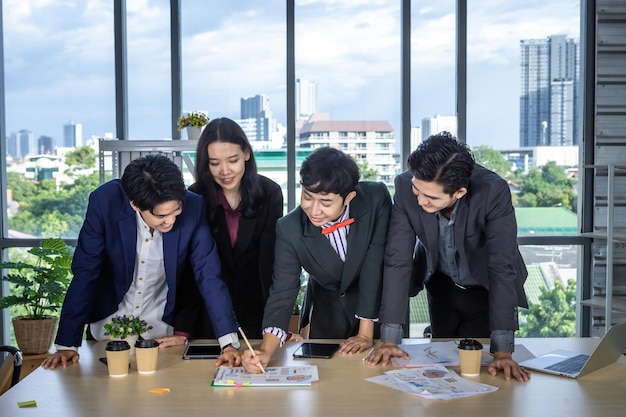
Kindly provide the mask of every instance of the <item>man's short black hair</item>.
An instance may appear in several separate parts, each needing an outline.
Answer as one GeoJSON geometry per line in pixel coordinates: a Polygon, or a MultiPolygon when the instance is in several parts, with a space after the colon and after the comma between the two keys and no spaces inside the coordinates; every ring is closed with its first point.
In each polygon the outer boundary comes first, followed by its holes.
{"type": "Polygon", "coordinates": [[[351,192],[354,191],[360,177],[359,169],[355,161],[349,156],[345,154],[340,150],[332,147],[323,147],[317,149],[304,160],[300,169],[301,185],[309,191],[315,193],[332,193],[337,194],[344,198],[351,192]]]}
{"type": "Polygon", "coordinates": [[[460,189],[468,186],[475,162],[472,152],[467,145],[460,142],[450,133],[445,131],[429,137],[416,148],[408,157],[408,167],[413,177],[419,180],[429,182],[436,182],[442,186],[445,193],[451,195],[460,189]]]}
{"type": "Polygon", "coordinates": [[[186,195],[186,189],[182,173],[176,164],[167,157],[161,154],[150,154],[138,158],[130,162],[125,169],[121,179],[122,188],[131,202],[139,209],[152,211],[157,205],[171,201],[178,201],[184,203],[186,195]]]}

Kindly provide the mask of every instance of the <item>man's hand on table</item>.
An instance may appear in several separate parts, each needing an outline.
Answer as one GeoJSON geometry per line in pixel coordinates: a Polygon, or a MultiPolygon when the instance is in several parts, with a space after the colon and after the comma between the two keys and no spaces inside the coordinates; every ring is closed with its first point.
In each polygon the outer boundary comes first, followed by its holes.
{"type": "Polygon", "coordinates": [[[506,381],[510,381],[512,377],[521,382],[526,382],[530,380],[530,372],[525,369],[512,359],[512,354],[509,352],[496,352],[494,355],[494,360],[488,367],[488,371],[491,376],[496,376],[499,371],[503,371],[504,377],[506,381]]]}
{"type": "Polygon", "coordinates": [[[78,362],[80,356],[77,351],[71,350],[59,350],[53,354],[49,356],[43,361],[41,366],[45,369],[54,369],[60,364],[65,369],[69,364],[78,362]]]}

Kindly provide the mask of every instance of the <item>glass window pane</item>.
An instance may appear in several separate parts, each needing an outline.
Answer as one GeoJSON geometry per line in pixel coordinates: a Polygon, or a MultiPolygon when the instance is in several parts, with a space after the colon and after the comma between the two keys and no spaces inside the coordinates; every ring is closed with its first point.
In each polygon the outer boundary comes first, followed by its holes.
{"type": "MultiPolygon", "coordinates": [[[[412,122],[411,149],[415,149],[421,141],[431,135],[445,130],[457,136],[456,103],[456,28],[456,2],[449,0],[433,2],[412,2],[411,17],[411,116],[412,122]]],[[[404,155],[401,170],[405,169],[408,155],[404,155]]]]}
{"type": "Polygon", "coordinates": [[[377,171],[377,179],[391,185],[396,172],[395,143],[401,137],[400,126],[400,2],[375,2],[363,0],[346,2],[324,2],[296,1],[295,14],[295,61],[297,84],[297,108],[296,142],[301,149],[311,149],[329,145],[342,149],[359,163],[377,171]],[[317,100],[311,100],[314,94],[317,100]]]}
{"type": "MultiPolygon", "coordinates": [[[[182,112],[202,111],[211,119],[227,117],[237,121],[244,130],[254,149],[259,172],[280,184],[286,192],[286,152],[283,148],[286,132],[286,43],[285,2],[281,0],[271,0],[260,2],[232,2],[195,0],[181,2],[182,24],[182,87],[183,93],[182,112]]],[[[184,140],[188,133],[182,132],[181,136],[184,140]]]]}
{"type": "Polygon", "coordinates": [[[169,0],[152,0],[150,1],[126,1],[127,53],[128,124],[128,140],[156,140],[171,138],[171,117],[170,12],[169,0]]]}
{"type": "Polygon", "coordinates": [[[579,134],[573,130],[578,121],[578,109],[575,105],[578,95],[579,59],[578,43],[580,22],[580,0],[562,0],[547,2],[522,3],[499,0],[484,1],[470,0],[468,4],[467,57],[468,62],[467,141],[471,146],[486,145],[499,150],[507,150],[530,146],[547,145],[578,145],[579,134]]]}
{"type": "Polygon", "coordinates": [[[98,137],[102,137],[115,128],[113,53],[113,2],[43,2],[31,0],[3,1],[4,52],[5,68],[7,154],[8,236],[12,238],[41,237],[76,237],[82,221],[88,192],[97,184],[97,178],[94,147],[98,137]],[[83,146],[87,147],[79,153],[69,153],[83,146]]]}

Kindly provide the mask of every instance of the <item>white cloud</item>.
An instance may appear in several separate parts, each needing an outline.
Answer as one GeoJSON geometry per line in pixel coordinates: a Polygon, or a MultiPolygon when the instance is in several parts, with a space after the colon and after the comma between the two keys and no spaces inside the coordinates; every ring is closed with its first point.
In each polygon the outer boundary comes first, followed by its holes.
{"type": "MultiPolygon", "coordinates": [[[[113,3],[109,0],[4,0],[3,7],[8,132],[28,126],[30,113],[35,109],[53,105],[63,111],[65,96],[67,108],[95,107],[87,103],[110,100],[114,86],[113,49],[113,3]]],[[[369,117],[373,114],[379,119],[399,119],[394,103],[399,102],[400,50],[400,3],[386,0],[297,0],[296,5],[296,76],[314,81],[318,86],[322,110],[348,117],[369,117]]],[[[284,124],[286,55],[285,32],[285,4],[283,0],[216,2],[184,0],[183,5],[183,107],[201,108],[217,114],[239,117],[239,98],[267,94],[278,117],[284,124]]],[[[490,71],[514,71],[519,60],[519,39],[541,38],[560,33],[578,37],[579,2],[570,0],[538,1],[474,0],[469,3],[468,34],[468,58],[470,66],[480,65],[490,71]]],[[[169,31],[169,2],[165,0],[127,0],[129,94],[133,114],[165,115],[162,126],[167,126],[170,102],[169,31]]],[[[413,1],[411,38],[415,93],[427,98],[420,105],[415,121],[444,107],[453,108],[454,98],[447,80],[455,66],[455,0],[441,0],[420,8],[413,1]]],[[[63,119],[41,118],[37,126],[29,127],[44,135],[62,130],[63,119]]],[[[101,122],[83,123],[86,135],[114,130],[109,116],[101,122]]],[[[144,133],[153,137],[167,136],[166,129],[144,133]]],[[[514,99],[519,86],[513,86],[508,93],[514,99]]],[[[145,130],[155,129],[154,124],[146,122],[145,130]]],[[[133,124],[141,129],[141,118],[133,124]]]]}

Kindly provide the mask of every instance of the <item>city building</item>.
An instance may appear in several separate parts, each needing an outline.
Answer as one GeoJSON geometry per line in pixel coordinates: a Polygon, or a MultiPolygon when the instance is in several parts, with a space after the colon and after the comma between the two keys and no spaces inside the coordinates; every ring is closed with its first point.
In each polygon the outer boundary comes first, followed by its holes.
{"type": "Polygon", "coordinates": [[[296,141],[299,149],[314,149],[325,146],[336,147],[352,157],[360,164],[367,162],[368,167],[378,171],[378,180],[393,186],[393,181],[398,169],[394,156],[395,152],[395,139],[393,133],[393,129],[388,121],[331,121],[328,113],[314,113],[304,124],[296,141]]]}
{"type": "Polygon", "coordinates": [[[580,144],[579,117],[579,45],[577,39],[569,39],[564,35],[555,35],[544,39],[521,40],[521,85],[520,108],[520,147],[541,146],[568,146],[580,144]]]}
{"type": "Polygon", "coordinates": [[[38,146],[37,148],[38,154],[43,155],[49,155],[53,153],[54,151],[54,143],[53,138],[48,136],[43,135],[38,138],[38,146]]]}
{"type": "Polygon", "coordinates": [[[458,129],[457,128],[457,116],[445,116],[438,115],[430,117],[424,117],[422,120],[421,133],[422,141],[432,135],[437,134],[443,131],[449,132],[456,137],[458,129]]]}
{"type": "Polygon", "coordinates": [[[72,147],[74,148],[83,146],[82,129],[82,124],[71,121],[63,126],[64,135],[62,147],[72,147]]]}
{"type": "Polygon", "coordinates": [[[562,146],[558,147],[548,146],[536,146],[513,149],[505,149],[499,151],[511,165],[515,169],[521,169],[524,171],[545,166],[548,162],[553,161],[558,165],[567,170],[572,169],[577,169],[579,165],[579,146],[562,146]]]}
{"type": "Polygon", "coordinates": [[[284,141],[284,137],[286,133],[286,128],[279,123],[273,116],[271,111],[268,97],[264,95],[255,95],[257,96],[246,98],[241,98],[240,103],[240,118],[236,122],[241,126],[254,149],[280,148],[284,141]]]}
{"type": "Polygon", "coordinates": [[[22,158],[27,155],[36,153],[36,149],[35,145],[34,136],[32,132],[26,129],[22,129],[16,133],[11,133],[8,139],[8,144],[7,155],[13,158],[22,158]]]}
{"type": "Polygon", "coordinates": [[[296,89],[295,93],[296,97],[296,120],[308,119],[314,113],[318,112],[317,90],[317,86],[315,83],[308,80],[300,79],[296,79],[296,89]]]}

